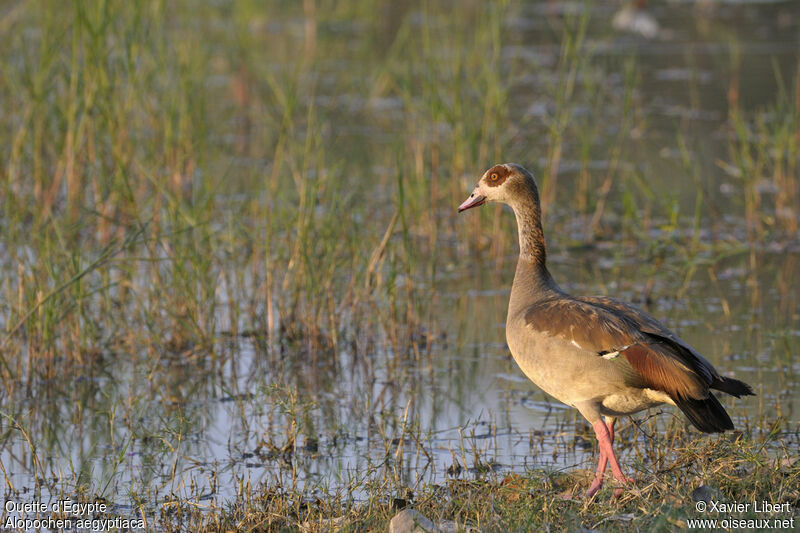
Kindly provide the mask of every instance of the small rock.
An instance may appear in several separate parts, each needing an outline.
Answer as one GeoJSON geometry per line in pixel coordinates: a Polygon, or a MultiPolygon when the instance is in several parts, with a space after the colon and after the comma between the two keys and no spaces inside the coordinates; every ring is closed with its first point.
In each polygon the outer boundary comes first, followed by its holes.
{"type": "Polygon", "coordinates": [[[429,519],[416,510],[407,508],[396,514],[391,520],[389,526],[389,533],[403,533],[430,532],[435,530],[434,523],[429,519]]]}
{"type": "Polygon", "coordinates": [[[436,531],[439,533],[456,533],[460,530],[457,525],[454,521],[448,520],[437,523],[436,531]]]}
{"type": "Polygon", "coordinates": [[[691,495],[692,501],[697,502],[702,501],[707,503],[712,500],[720,500],[719,494],[717,490],[705,484],[701,485],[692,491],[691,495]]]}

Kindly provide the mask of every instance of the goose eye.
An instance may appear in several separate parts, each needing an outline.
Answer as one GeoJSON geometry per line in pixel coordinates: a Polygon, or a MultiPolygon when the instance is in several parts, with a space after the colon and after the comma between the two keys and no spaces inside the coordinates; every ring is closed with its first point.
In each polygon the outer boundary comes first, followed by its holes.
{"type": "Polygon", "coordinates": [[[497,181],[499,179],[499,175],[495,172],[490,175],[490,179],[493,181],[497,181]]]}

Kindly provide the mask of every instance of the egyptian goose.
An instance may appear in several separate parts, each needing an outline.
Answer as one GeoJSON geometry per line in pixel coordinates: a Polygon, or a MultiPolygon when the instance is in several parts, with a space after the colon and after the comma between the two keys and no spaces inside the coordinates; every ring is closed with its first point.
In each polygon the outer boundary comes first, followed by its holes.
{"type": "Polygon", "coordinates": [[[527,170],[517,164],[499,164],[487,170],[467,200],[458,207],[459,212],[493,201],[509,204],[517,218],[520,252],[509,301],[506,329],[507,344],[516,362],[529,379],[554,398],[577,409],[592,425],[598,440],[600,455],[595,477],[586,494],[590,498],[601,488],[607,461],[617,481],[623,484],[633,481],[624,476],[613,450],[613,426],[616,419],[664,403],[679,407],[696,428],[707,433],[720,432],[734,428],[732,421],[710,388],[739,397],[753,394],[751,387],[742,381],[721,376],[709,362],[650,315],[635,307],[608,297],[573,297],[560,289],[547,269],[545,241],[542,228],[539,195],[534,178],[527,170]]]}

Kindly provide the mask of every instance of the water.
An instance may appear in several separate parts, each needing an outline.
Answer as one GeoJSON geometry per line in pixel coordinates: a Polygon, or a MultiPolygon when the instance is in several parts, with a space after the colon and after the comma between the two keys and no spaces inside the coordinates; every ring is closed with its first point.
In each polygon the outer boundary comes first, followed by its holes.
{"type": "MultiPolygon", "coordinates": [[[[236,496],[242,485],[304,490],[309,497],[337,493],[363,499],[368,483],[415,487],[456,477],[499,475],[535,467],[558,469],[591,468],[592,442],[580,417],[531,385],[518,370],[503,341],[505,312],[516,256],[511,214],[489,206],[499,226],[482,229],[473,211],[456,217],[455,209],[485,168],[496,162],[486,150],[483,165],[453,179],[463,181],[463,194],[452,198],[452,209],[435,214],[442,227],[432,273],[398,274],[397,287],[411,286],[430,301],[428,321],[398,333],[411,335],[411,344],[394,342],[391,331],[365,331],[356,323],[334,348],[304,339],[269,344],[263,331],[237,338],[222,327],[214,354],[177,346],[156,354],[120,352],[72,383],[38,381],[17,403],[17,425],[7,426],[0,456],[8,485],[19,500],[50,499],[63,490],[102,496],[124,510],[177,498],[218,505],[236,496]],[[468,226],[481,252],[469,255],[445,228],[468,226]],[[63,480],[38,486],[34,478],[63,480]],[[35,459],[27,438],[36,443],[35,459]]],[[[733,98],[747,113],[765,108],[781,90],[776,72],[788,88],[797,72],[800,10],[794,2],[657,3],[648,10],[659,27],[655,39],[610,27],[617,6],[600,2],[592,9],[586,36],[593,62],[578,69],[576,91],[590,91],[599,82],[608,101],[598,108],[576,106],[567,113],[570,122],[594,127],[583,139],[571,139],[558,166],[558,187],[545,215],[551,270],[562,287],[575,294],[608,294],[640,305],[672,328],[723,372],[753,384],[758,396],[725,404],[738,427],[754,427],[781,417],[797,423],[800,401],[795,393],[800,337],[800,249],[796,234],[779,242],[749,245],[741,181],[722,162],[731,160],[728,108],[733,98]],[[644,235],[618,232],[634,210],[631,190],[612,190],[592,245],[584,246],[592,211],[578,208],[573,192],[583,187],[593,195],[609,168],[629,168],[637,193],[671,200],[681,222],[654,214],[644,235]],[[635,57],[635,114],[625,120],[626,62],[635,57]],[[696,233],[691,216],[699,190],[712,199],[716,210],[699,213],[696,233]],[[684,153],[695,163],[698,174],[686,173],[684,153]],[[617,161],[611,152],[619,144],[626,147],[617,161]],[[596,180],[586,186],[584,169],[596,180]]],[[[411,68],[412,79],[423,80],[437,63],[407,65],[391,55],[393,38],[404,26],[393,22],[406,16],[411,32],[421,24],[466,28],[482,17],[481,7],[471,6],[454,23],[443,13],[423,13],[405,2],[388,2],[383,19],[360,14],[317,28],[316,103],[332,121],[323,140],[344,158],[344,167],[391,175],[393,152],[387,148],[406,141],[406,102],[394,95],[367,99],[357,87],[384,54],[391,69],[411,68]]],[[[555,103],[537,96],[558,81],[563,15],[581,14],[584,3],[534,2],[511,8],[501,21],[502,45],[497,55],[514,130],[503,132],[501,153],[542,173],[548,166],[548,139],[540,124],[552,120],[555,103]]],[[[304,36],[302,14],[280,10],[251,22],[251,32],[288,58],[304,36]]],[[[667,407],[655,419],[643,414],[623,426],[632,446],[641,445],[646,432],[682,416],[667,407]]],[[[422,130],[445,143],[453,130],[446,122],[424,115],[422,130]]],[[[363,201],[385,202],[393,192],[369,189],[370,178],[354,179],[363,201]]],[[[248,143],[247,129],[232,121],[220,143],[248,143]]],[[[251,171],[267,162],[241,155],[229,167],[251,171]]],[[[431,51],[438,62],[459,51],[454,46],[431,51]]],[[[267,69],[290,70],[297,65],[276,59],[267,69]]],[[[374,221],[378,234],[388,225],[390,211],[374,221]]],[[[208,86],[228,86],[225,77],[209,79],[208,86]]],[[[776,192],[763,190],[765,210],[776,192]]],[[[229,23],[220,19],[216,31],[230,31],[229,23]]],[[[235,204],[236,195],[221,194],[221,201],[235,204]]],[[[224,287],[218,288],[218,301],[228,300],[224,287]]],[[[390,304],[374,313],[390,313],[390,304]]]]}

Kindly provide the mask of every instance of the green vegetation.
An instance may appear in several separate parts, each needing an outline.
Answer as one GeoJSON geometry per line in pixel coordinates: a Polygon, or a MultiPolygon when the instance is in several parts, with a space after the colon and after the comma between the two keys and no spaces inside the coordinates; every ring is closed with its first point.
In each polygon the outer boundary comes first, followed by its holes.
{"type": "MultiPolygon", "coordinates": [[[[0,8],[0,460],[7,501],[64,497],[113,502],[117,514],[146,517],[149,526],[166,529],[325,528],[319,520],[342,517],[351,530],[384,527],[397,506],[410,502],[429,516],[497,531],[559,524],[608,529],[652,529],[678,527],[687,514],[687,495],[703,482],[733,501],[760,498],[797,504],[798,464],[787,459],[799,443],[794,386],[797,367],[800,94],[797,53],[778,49],[757,89],[747,84],[755,62],[739,40],[754,33],[701,17],[692,35],[727,45],[708,62],[669,40],[688,79],[652,83],[654,69],[676,66],[612,32],[604,11],[591,3],[576,12],[514,2],[465,2],[457,10],[435,3],[339,1],[197,3],[157,1],[22,2],[0,8]],[[641,475],[638,490],[615,501],[607,490],[596,502],[558,499],[558,493],[585,485],[582,472],[530,469],[520,478],[486,470],[498,448],[466,436],[470,421],[485,415],[506,428],[520,399],[514,384],[497,383],[506,413],[469,406],[481,374],[515,373],[502,347],[503,294],[473,297],[471,291],[503,287],[516,255],[513,219],[494,206],[458,219],[454,210],[486,167],[501,161],[519,161],[535,171],[543,190],[548,240],[556,270],[589,292],[611,292],[644,302],[679,299],[665,314],[726,369],[758,368],[746,375],[761,391],[758,400],[741,407],[747,428],[733,437],[701,438],[661,419],[647,427],[673,428],[667,437],[644,437],[631,428],[625,459],[641,475]],[[452,419],[455,404],[465,435],[460,445],[437,440],[452,419]],[[447,476],[437,458],[443,453],[468,472],[447,476]]],[[[579,464],[586,452],[560,436],[551,423],[531,450],[542,455],[568,453],[579,464]]],[[[554,411],[569,440],[586,429],[554,411]]],[[[767,5],[756,23],[775,24],[776,8],[767,5]]]]}
{"type": "MultiPolygon", "coordinates": [[[[634,475],[637,487],[616,499],[612,484],[590,501],[581,497],[594,472],[586,470],[563,472],[531,470],[522,475],[496,476],[485,472],[470,480],[452,479],[414,491],[407,487],[397,490],[392,498],[377,492],[364,501],[356,502],[338,492],[331,497],[310,499],[283,487],[275,486],[244,490],[223,508],[213,513],[193,505],[184,505],[162,514],[161,524],[170,529],[227,531],[293,530],[314,531],[342,530],[347,531],[385,530],[390,520],[401,509],[410,504],[436,522],[454,521],[459,529],[476,528],[481,531],[591,530],[614,531],[665,531],[699,529],[691,526],[691,519],[765,519],[798,520],[800,462],[789,447],[797,445],[797,435],[770,433],[730,436],[719,439],[700,439],[681,428],[673,427],[666,437],[653,437],[645,448],[635,450],[634,475]],[[727,513],[710,510],[699,513],[692,498],[704,498],[716,501],[749,503],[748,511],[727,513]],[[789,503],[792,510],[772,513],[756,512],[753,501],[763,508],[764,502],[789,503]],[[777,459],[767,452],[765,446],[781,439],[785,448],[777,459]]],[[[587,426],[578,438],[591,438],[591,430],[587,426]]],[[[633,443],[623,439],[625,448],[633,443]]]]}

